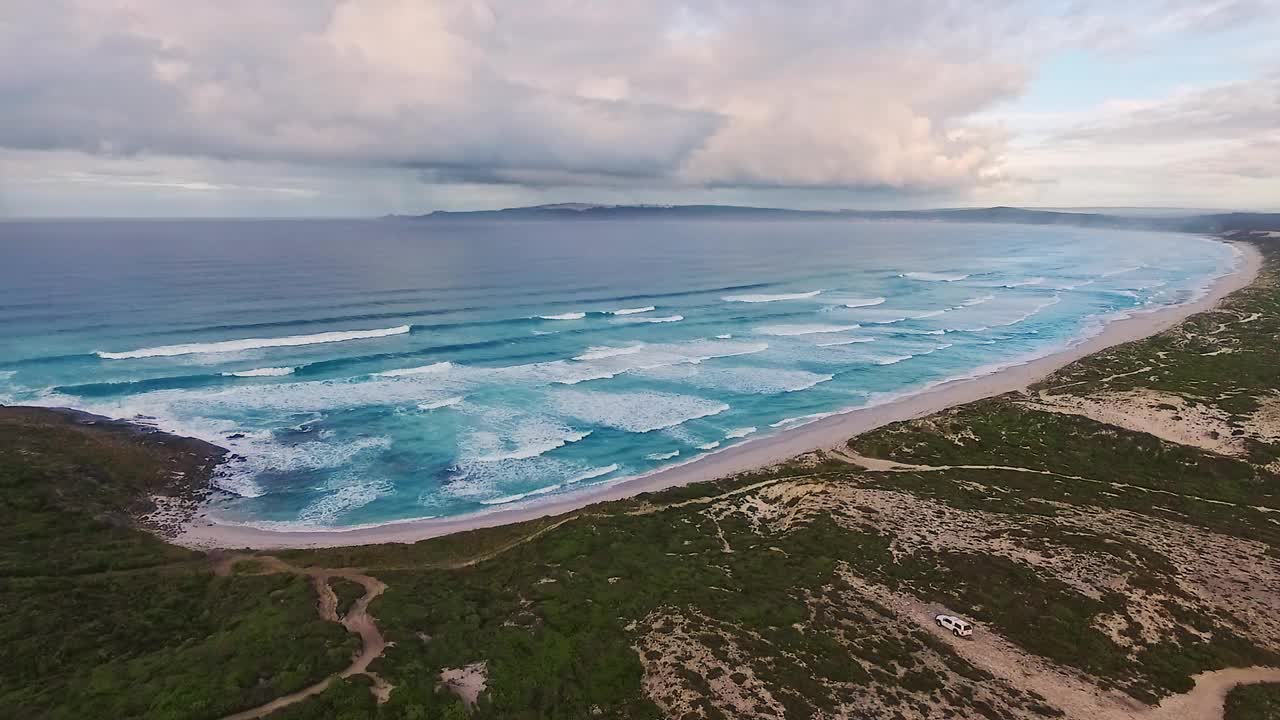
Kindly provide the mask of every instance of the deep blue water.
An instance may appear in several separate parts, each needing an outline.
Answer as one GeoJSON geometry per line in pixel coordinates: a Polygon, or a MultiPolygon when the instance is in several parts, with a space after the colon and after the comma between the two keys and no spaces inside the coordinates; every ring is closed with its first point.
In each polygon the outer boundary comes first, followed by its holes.
{"type": "Polygon", "coordinates": [[[163,428],[213,441],[243,455],[217,481],[228,492],[212,509],[225,519],[275,527],[343,526],[475,512],[645,473],[831,413],[1052,352],[1123,314],[1188,300],[1236,261],[1230,247],[1196,236],[1027,226],[843,221],[673,222],[146,221],[0,223],[0,402],[72,406],[115,417],[140,417],[163,428]]]}

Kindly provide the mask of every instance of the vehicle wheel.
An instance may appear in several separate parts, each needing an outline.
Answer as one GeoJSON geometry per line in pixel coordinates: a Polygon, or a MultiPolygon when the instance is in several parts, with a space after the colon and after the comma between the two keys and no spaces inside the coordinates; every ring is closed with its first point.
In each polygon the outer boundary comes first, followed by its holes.
{"type": "Polygon", "coordinates": [[[942,620],[935,620],[935,624],[939,627],[942,627],[943,625],[941,621],[942,620]]]}
{"type": "Polygon", "coordinates": [[[957,638],[960,637],[960,633],[959,630],[953,630],[953,633],[957,638]]]}

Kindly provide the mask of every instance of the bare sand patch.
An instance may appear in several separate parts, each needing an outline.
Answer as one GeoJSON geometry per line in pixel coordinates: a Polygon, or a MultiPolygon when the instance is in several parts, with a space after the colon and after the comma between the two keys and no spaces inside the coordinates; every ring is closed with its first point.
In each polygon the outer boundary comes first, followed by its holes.
{"type": "Polygon", "coordinates": [[[474,707],[481,695],[487,687],[487,661],[479,661],[457,668],[446,668],[441,671],[440,676],[441,683],[450,691],[459,697],[467,708],[474,707]]]}

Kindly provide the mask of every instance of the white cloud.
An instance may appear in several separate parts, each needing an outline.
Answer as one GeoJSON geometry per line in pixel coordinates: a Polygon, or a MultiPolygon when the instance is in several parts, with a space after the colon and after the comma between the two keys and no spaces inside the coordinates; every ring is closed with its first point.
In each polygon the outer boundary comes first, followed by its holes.
{"type": "Polygon", "coordinates": [[[873,192],[901,198],[1002,199],[1059,187],[1054,169],[1105,159],[1119,173],[1152,167],[1139,146],[1167,136],[1180,158],[1206,135],[1238,144],[1257,143],[1275,100],[1274,84],[1246,82],[1145,105],[1084,108],[1041,121],[1035,132],[1059,135],[1054,149],[1017,136],[1026,125],[992,123],[993,109],[1026,91],[1044,54],[1081,45],[1121,52],[1159,37],[1245,26],[1275,10],[1277,0],[1136,0],[1123,6],[1089,0],[1059,6],[1021,0],[926,1],[806,0],[595,2],[581,0],[247,0],[189,4],[162,0],[0,0],[0,212],[39,185],[42,203],[56,204],[57,187],[114,199],[127,191],[232,197],[256,196],[258,204],[357,212],[404,211],[433,203],[519,202],[591,195],[617,201],[773,197],[792,204],[841,204],[873,192]],[[112,174],[123,171],[152,174],[128,181],[112,174]]]}
{"type": "Polygon", "coordinates": [[[413,167],[452,177],[523,183],[594,183],[603,177],[624,183],[769,186],[966,187],[998,171],[1000,136],[966,125],[966,113],[1019,90],[1027,75],[1016,63],[981,48],[967,15],[915,1],[890,10],[871,2],[708,4],[696,10],[672,0],[628,8],[581,2],[350,0],[331,2],[176,4],[165,0],[20,2],[17,22],[0,27],[0,95],[9,109],[0,121],[0,145],[20,149],[76,150],[87,153],[195,156],[353,167],[413,167]],[[946,53],[966,49],[976,51],[959,63],[946,53]]]}

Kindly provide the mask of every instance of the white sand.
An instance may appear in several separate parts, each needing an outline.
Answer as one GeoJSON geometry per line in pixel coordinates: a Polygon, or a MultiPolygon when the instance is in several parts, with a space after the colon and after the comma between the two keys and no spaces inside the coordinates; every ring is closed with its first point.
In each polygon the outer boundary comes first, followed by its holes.
{"type": "Polygon", "coordinates": [[[642,476],[529,505],[452,518],[415,520],[342,530],[283,532],[212,522],[206,519],[194,519],[172,542],[196,548],[295,548],[340,546],[398,542],[405,543],[480,528],[516,523],[571,511],[594,503],[622,499],[643,493],[724,477],[773,465],[809,451],[842,446],[849,438],[887,424],[928,415],[944,409],[1024,388],[1074,361],[1107,348],[1143,338],[1173,327],[1191,315],[1208,310],[1227,295],[1252,283],[1262,266],[1262,255],[1248,243],[1234,243],[1243,255],[1234,272],[1217,280],[1204,297],[1194,302],[1132,316],[1109,323],[1102,332],[1060,352],[983,376],[945,383],[883,405],[852,410],[770,436],[743,443],[678,466],[642,476]]]}

